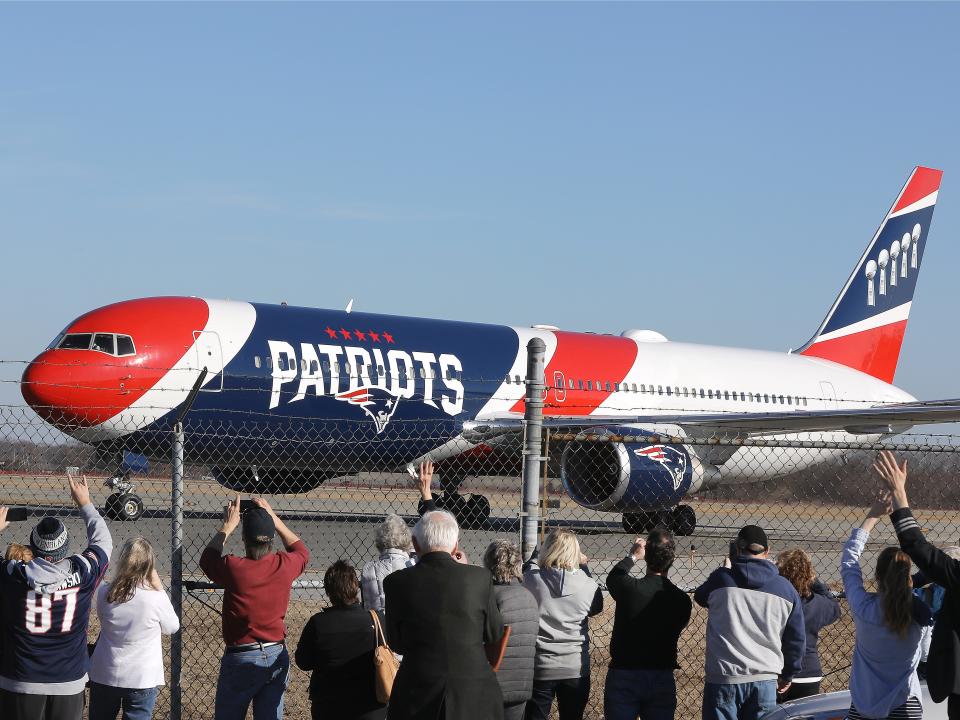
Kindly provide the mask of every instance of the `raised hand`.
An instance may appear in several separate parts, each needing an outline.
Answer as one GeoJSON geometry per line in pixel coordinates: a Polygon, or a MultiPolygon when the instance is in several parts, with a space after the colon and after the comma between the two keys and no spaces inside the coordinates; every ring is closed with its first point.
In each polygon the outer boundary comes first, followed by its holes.
{"type": "Polygon", "coordinates": [[[629,553],[633,558],[636,563],[644,559],[645,555],[645,551],[646,539],[642,537],[637,537],[634,541],[630,549],[629,553]]]}
{"type": "Polygon", "coordinates": [[[0,507],[0,532],[7,528],[10,524],[7,520],[8,508],[6,507],[0,507]]]}
{"type": "Polygon", "coordinates": [[[868,517],[873,518],[880,518],[890,514],[892,511],[892,500],[890,491],[882,491],[872,505],[868,513],[868,517]]]}
{"type": "Polygon", "coordinates": [[[427,501],[432,499],[431,485],[433,477],[434,465],[432,460],[428,460],[420,464],[417,481],[417,486],[421,495],[422,500],[427,501]]]}
{"type": "Polygon", "coordinates": [[[252,499],[255,504],[260,507],[267,511],[270,516],[275,519],[277,518],[276,514],[267,500],[261,497],[257,497],[252,499]]]}
{"type": "Polygon", "coordinates": [[[81,475],[79,479],[68,473],[68,480],[71,496],[74,502],[79,509],[91,502],[90,497],[88,483],[85,475],[81,475]]]}
{"type": "Polygon", "coordinates": [[[223,522],[221,530],[225,535],[230,535],[236,529],[240,522],[240,494],[238,493],[235,500],[230,502],[225,509],[223,522]]]}
{"type": "Polygon", "coordinates": [[[907,463],[905,459],[902,464],[898,464],[896,457],[892,452],[884,449],[878,456],[873,466],[878,475],[886,486],[887,490],[892,494],[893,505],[895,508],[906,507],[908,503],[906,488],[907,474],[907,463]]]}

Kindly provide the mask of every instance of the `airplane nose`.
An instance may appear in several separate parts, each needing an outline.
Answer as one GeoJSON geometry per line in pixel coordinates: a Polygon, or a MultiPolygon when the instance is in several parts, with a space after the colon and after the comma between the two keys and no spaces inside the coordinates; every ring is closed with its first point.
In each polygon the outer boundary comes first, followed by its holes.
{"type": "Polygon", "coordinates": [[[24,371],[21,381],[21,392],[27,404],[45,420],[57,426],[71,424],[76,418],[70,418],[75,392],[75,385],[72,381],[73,369],[68,365],[51,362],[45,352],[31,362],[24,371]]]}

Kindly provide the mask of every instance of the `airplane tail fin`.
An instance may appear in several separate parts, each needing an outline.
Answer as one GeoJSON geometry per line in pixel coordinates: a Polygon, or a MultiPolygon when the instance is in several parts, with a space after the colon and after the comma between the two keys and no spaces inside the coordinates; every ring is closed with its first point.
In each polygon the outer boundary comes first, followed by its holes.
{"type": "Polygon", "coordinates": [[[796,352],[833,361],[871,375],[889,383],[893,381],[942,176],[941,170],[918,166],[914,169],[813,338],[796,352]]]}

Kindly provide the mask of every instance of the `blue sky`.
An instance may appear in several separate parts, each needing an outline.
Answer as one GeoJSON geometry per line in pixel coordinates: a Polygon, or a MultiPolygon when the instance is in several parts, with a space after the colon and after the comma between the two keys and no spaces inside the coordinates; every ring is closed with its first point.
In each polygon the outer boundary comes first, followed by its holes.
{"type": "MultiPolygon", "coordinates": [[[[115,300],[158,294],[186,294],[339,308],[354,296],[356,309],[517,324],[550,323],[571,329],[654,328],[674,339],[785,350],[805,342],[824,315],[913,165],[926,163],[946,171],[896,384],[921,397],[960,397],[955,369],[960,217],[960,96],[956,95],[960,6],[953,4],[536,4],[112,4],[0,5],[0,236],[3,246],[4,359],[30,359],[75,315],[115,300]]],[[[0,384],[0,402],[19,402],[15,383],[0,384]]]]}

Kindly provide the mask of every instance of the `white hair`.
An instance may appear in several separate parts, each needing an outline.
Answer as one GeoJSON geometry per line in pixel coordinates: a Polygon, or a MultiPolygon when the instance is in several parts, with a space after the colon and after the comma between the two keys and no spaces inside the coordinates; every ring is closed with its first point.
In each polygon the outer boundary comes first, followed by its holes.
{"type": "Polygon", "coordinates": [[[376,527],[374,535],[377,549],[381,552],[391,549],[409,550],[411,539],[410,531],[403,519],[395,514],[388,514],[380,524],[376,527]]]}
{"type": "Polygon", "coordinates": [[[420,554],[425,554],[431,552],[452,552],[457,546],[459,535],[459,528],[455,517],[450,513],[444,510],[434,510],[424,514],[415,526],[413,533],[419,547],[420,554]]]}

